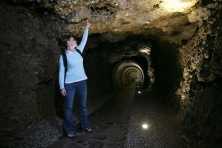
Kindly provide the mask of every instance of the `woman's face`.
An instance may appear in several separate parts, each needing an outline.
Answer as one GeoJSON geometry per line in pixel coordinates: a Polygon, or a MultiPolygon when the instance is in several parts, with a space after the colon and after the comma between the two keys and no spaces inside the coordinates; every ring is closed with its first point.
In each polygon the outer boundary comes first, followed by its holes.
{"type": "Polygon", "coordinates": [[[69,48],[73,48],[77,47],[77,42],[73,37],[69,37],[71,38],[67,41],[67,46],[71,47],[69,48]]]}

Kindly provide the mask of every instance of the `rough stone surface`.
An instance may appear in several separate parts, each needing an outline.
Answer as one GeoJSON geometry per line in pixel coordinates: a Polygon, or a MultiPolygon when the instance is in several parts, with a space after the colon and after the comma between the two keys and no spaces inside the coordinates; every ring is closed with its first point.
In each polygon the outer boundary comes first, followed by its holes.
{"type": "Polygon", "coordinates": [[[208,8],[201,7],[201,3],[197,0],[191,0],[183,1],[179,2],[171,0],[161,0],[163,1],[155,0],[142,0],[138,1],[116,0],[97,1],[87,0],[77,0],[73,1],[67,0],[52,0],[54,1],[44,0],[39,1],[31,0],[11,0],[9,1],[15,4],[20,4],[24,3],[28,5],[35,5],[35,7],[40,7],[43,14],[47,14],[52,12],[59,16],[66,24],[63,29],[63,34],[68,34],[72,33],[80,37],[82,34],[83,24],[83,20],[88,19],[92,22],[91,31],[92,34],[104,34],[106,38],[111,41],[117,41],[122,39],[130,35],[138,35],[157,36],[172,43],[180,44],[184,40],[189,40],[193,35],[198,27],[202,25],[203,21],[207,19],[211,12],[208,8]]]}
{"type": "Polygon", "coordinates": [[[2,145],[15,140],[11,138],[16,137],[20,138],[30,131],[35,129],[31,127],[36,122],[41,120],[44,115],[42,112],[47,109],[49,110],[45,113],[49,116],[54,116],[55,111],[52,105],[48,109],[46,104],[53,104],[54,101],[53,96],[54,87],[52,83],[54,80],[54,75],[57,67],[54,63],[57,61],[58,49],[57,40],[48,38],[46,33],[50,33],[50,30],[44,22],[30,14],[28,10],[20,6],[16,7],[0,5],[1,17],[0,24],[1,28],[0,43],[1,55],[0,53],[1,65],[1,73],[0,77],[1,81],[1,97],[0,101],[1,111],[1,137],[2,145]],[[37,91],[41,88],[46,88],[40,95],[37,91]],[[9,130],[4,130],[8,128],[9,130]]]}
{"type": "Polygon", "coordinates": [[[184,125],[189,134],[194,137],[194,145],[197,147],[221,147],[221,143],[219,142],[221,139],[221,130],[220,126],[222,123],[221,113],[221,109],[218,107],[222,105],[221,81],[222,71],[221,67],[222,61],[221,62],[222,57],[221,30],[222,32],[221,25],[222,21],[221,12],[221,4],[217,3],[207,5],[207,7],[211,7],[217,4],[217,7],[212,7],[212,15],[204,23],[202,27],[198,31],[196,36],[185,46],[180,49],[181,62],[183,69],[183,79],[180,84],[181,88],[177,90],[176,94],[180,96],[182,105],[182,111],[184,115],[184,125]]]}

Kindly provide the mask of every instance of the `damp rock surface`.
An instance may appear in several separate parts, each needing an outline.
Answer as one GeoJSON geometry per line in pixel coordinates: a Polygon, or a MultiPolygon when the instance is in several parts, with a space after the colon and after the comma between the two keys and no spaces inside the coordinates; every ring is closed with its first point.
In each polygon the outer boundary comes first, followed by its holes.
{"type": "Polygon", "coordinates": [[[211,17],[206,20],[206,24],[200,28],[197,34],[187,45],[180,48],[179,51],[182,58],[180,59],[183,70],[183,80],[181,80],[180,85],[181,86],[177,91],[177,95],[179,95],[181,99],[182,107],[182,111],[185,116],[184,121],[185,127],[190,135],[192,135],[197,147],[209,146],[210,147],[220,147],[221,145],[218,135],[220,135],[221,130],[217,126],[222,124],[222,121],[220,116],[221,112],[219,108],[217,107],[221,105],[221,81],[222,71],[221,67],[222,61],[221,52],[222,54],[221,35],[221,17],[221,8],[218,4],[218,9],[219,11],[215,10],[211,17]]]}

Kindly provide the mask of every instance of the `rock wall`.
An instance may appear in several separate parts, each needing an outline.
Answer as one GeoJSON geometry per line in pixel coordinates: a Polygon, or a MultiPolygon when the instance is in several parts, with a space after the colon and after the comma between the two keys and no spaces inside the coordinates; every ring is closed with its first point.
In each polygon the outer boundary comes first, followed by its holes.
{"type": "Polygon", "coordinates": [[[181,88],[177,90],[176,94],[180,96],[181,100],[181,106],[183,110],[184,114],[184,128],[193,139],[192,144],[195,147],[222,147],[221,141],[222,131],[221,125],[222,125],[221,109],[222,101],[222,67],[221,69],[222,61],[222,27],[221,29],[222,21],[222,6],[221,2],[216,2],[211,4],[206,3],[205,7],[211,10],[211,15],[203,24],[199,29],[197,33],[187,45],[183,46],[180,50],[181,64],[183,68],[183,79],[180,84],[181,88]]]}
{"type": "Polygon", "coordinates": [[[44,20],[38,18],[38,16],[33,16],[28,9],[18,6],[13,6],[5,4],[0,4],[0,29],[0,55],[1,63],[0,67],[1,69],[0,80],[1,85],[0,90],[1,94],[0,105],[0,109],[1,119],[0,123],[1,128],[0,135],[2,148],[8,143],[12,144],[15,139],[20,139],[26,134],[34,130],[35,130],[34,125],[45,118],[42,117],[47,116],[51,118],[55,118],[54,97],[54,78],[57,70],[59,50],[58,43],[52,36],[53,33],[44,20]]]}

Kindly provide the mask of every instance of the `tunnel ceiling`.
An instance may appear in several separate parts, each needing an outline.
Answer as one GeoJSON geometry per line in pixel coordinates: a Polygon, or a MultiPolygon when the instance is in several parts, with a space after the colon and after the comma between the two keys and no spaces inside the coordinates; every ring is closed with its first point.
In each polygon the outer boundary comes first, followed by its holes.
{"type": "Polygon", "coordinates": [[[84,22],[83,20],[88,19],[92,22],[90,33],[93,34],[103,34],[105,38],[111,41],[117,41],[123,39],[129,35],[145,35],[150,36],[152,35],[160,37],[172,43],[180,44],[185,41],[185,42],[191,38],[200,25],[202,25],[203,21],[207,19],[210,14],[211,5],[205,7],[201,7],[201,1],[195,0],[138,0],[134,1],[124,0],[12,0],[10,1],[16,4],[34,4],[35,7],[40,6],[43,14],[48,15],[52,12],[58,15],[64,23],[61,33],[65,34],[69,34],[71,33],[77,36],[81,36],[84,22]]]}

